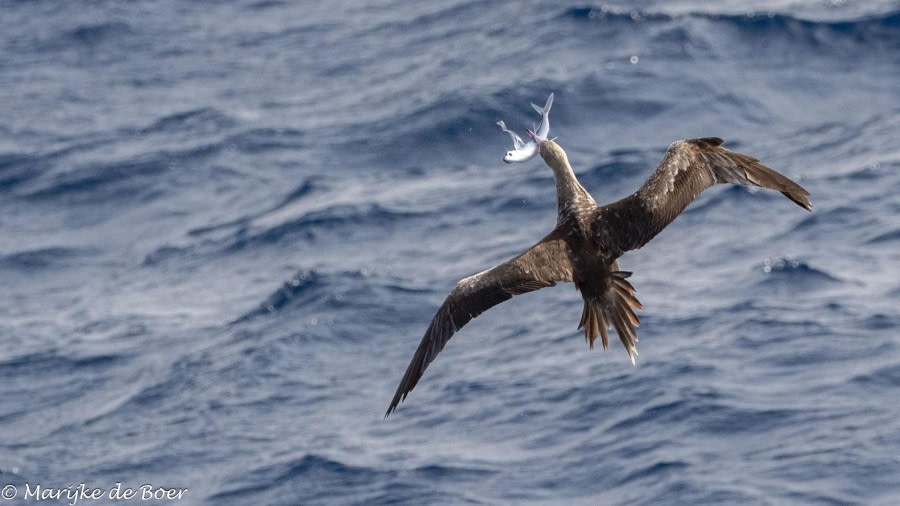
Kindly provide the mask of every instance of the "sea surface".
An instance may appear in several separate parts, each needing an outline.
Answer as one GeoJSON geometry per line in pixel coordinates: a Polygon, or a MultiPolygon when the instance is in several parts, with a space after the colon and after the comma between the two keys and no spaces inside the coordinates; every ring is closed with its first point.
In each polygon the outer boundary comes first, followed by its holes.
{"type": "Polygon", "coordinates": [[[57,493],[39,504],[70,503],[64,495],[82,485],[103,495],[77,504],[140,503],[140,488],[186,490],[180,499],[156,504],[271,505],[314,504],[900,504],[900,1],[794,0],[740,1],[411,2],[399,1],[0,1],[0,485],[12,504],[36,504],[35,487],[57,493]],[[577,327],[583,303],[571,284],[516,297],[472,321],[452,339],[405,402],[385,421],[383,414],[431,318],[457,280],[517,255],[554,227],[556,207],[553,175],[540,159],[510,166],[500,161],[511,141],[495,124],[500,119],[521,133],[539,120],[528,103],[542,104],[552,91],[551,133],[567,151],[579,178],[600,203],[635,192],[676,139],[715,135],[797,181],[811,192],[812,214],[774,192],[722,186],[708,190],[649,245],[620,259],[644,305],[636,368],[614,337],[609,350],[589,349],[577,327]],[[116,484],[136,490],[139,498],[111,500],[116,484]]]}

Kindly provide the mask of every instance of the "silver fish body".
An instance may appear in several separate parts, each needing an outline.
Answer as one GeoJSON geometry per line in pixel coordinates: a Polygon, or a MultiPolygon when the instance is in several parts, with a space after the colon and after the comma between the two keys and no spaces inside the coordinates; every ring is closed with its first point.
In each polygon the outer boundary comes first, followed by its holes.
{"type": "MultiPolygon", "coordinates": [[[[503,159],[505,163],[524,162],[536,157],[538,153],[538,145],[532,140],[528,142],[524,142],[519,136],[507,128],[502,120],[497,123],[505,133],[510,134],[514,145],[513,150],[507,152],[503,159]]],[[[542,119],[540,124],[537,129],[536,134],[541,138],[547,138],[550,128],[549,113],[555,96],[551,93],[543,109],[532,102],[531,106],[541,115],[542,119]]]]}

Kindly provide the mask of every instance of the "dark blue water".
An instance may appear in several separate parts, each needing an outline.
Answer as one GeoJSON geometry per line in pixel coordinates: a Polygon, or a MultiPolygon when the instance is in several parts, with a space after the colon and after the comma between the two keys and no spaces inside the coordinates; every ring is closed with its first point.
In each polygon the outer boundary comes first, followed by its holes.
{"type": "Polygon", "coordinates": [[[0,1],[0,486],[32,487],[187,487],[182,504],[446,503],[731,504],[898,504],[900,494],[900,2],[767,1],[748,12],[743,2],[527,3],[448,2],[116,1],[59,2],[0,1]],[[580,180],[603,203],[635,191],[673,140],[712,134],[795,179],[812,193],[812,215],[775,193],[728,186],[710,189],[650,245],[621,259],[644,304],[637,368],[618,345],[590,351],[576,328],[582,304],[571,284],[525,295],[485,313],[456,335],[400,409],[385,422],[382,415],[433,313],[457,280],[513,256],[543,236],[555,223],[553,176],[540,160],[511,166],[500,162],[510,140],[494,124],[499,118],[520,132],[537,118],[527,103],[556,93],[551,132],[568,152],[580,180]]]}

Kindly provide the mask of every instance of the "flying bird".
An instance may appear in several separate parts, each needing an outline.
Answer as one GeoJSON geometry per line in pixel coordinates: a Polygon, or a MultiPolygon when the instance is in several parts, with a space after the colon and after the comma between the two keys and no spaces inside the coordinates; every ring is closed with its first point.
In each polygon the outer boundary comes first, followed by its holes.
{"type": "Polygon", "coordinates": [[[611,204],[599,206],[577,179],[563,149],[555,142],[529,131],[532,140],[538,145],[540,155],[555,175],[558,206],[557,225],[550,233],[533,246],[511,260],[459,281],[434,316],[403,377],[385,415],[389,416],[414,388],[428,366],[456,332],[481,313],[517,295],[552,286],[559,282],[573,282],[582,295],[584,306],[579,326],[591,348],[598,336],[605,350],[608,346],[608,328],[614,328],[633,364],[636,353],[638,318],[634,310],[643,309],[628,278],[632,273],[620,270],[617,259],[625,253],[642,247],[677,217],[700,192],[718,183],[750,185],[779,191],[796,204],[811,212],[810,193],[796,183],[750,156],[734,152],[722,146],[723,139],[710,137],[676,141],[669,147],[655,171],[635,193],[611,204]]]}

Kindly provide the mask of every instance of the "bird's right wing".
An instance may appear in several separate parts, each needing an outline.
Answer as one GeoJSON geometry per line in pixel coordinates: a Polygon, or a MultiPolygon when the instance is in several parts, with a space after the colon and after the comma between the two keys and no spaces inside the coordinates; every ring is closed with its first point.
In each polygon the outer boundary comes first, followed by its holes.
{"type": "Polygon", "coordinates": [[[432,320],[401,381],[385,416],[390,415],[416,385],[427,367],[455,333],[471,320],[490,308],[517,295],[552,286],[561,281],[572,281],[572,268],[562,232],[557,229],[525,252],[509,261],[459,281],[443,303],[432,320]]]}
{"type": "Polygon", "coordinates": [[[642,247],[677,217],[698,194],[718,183],[727,183],[756,186],[776,190],[803,208],[811,210],[807,191],[793,181],[750,156],[734,152],[722,147],[723,139],[711,137],[677,141],[670,146],[656,170],[638,191],[630,196],[608,205],[599,207],[593,223],[592,233],[595,240],[610,258],[616,258],[625,252],[642,247]]]}

